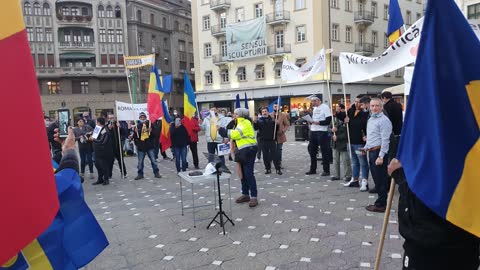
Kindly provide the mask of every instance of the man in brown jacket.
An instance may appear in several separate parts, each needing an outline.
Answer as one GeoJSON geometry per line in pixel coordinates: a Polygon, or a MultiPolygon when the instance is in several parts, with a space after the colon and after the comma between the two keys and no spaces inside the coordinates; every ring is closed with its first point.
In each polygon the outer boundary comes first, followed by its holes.
{"type": "Polygon", "coordinates": [[[277,120],[276,115],[278,110],[278,103],[274,103],[273,107],[274,111],[272,113],[272,118],[276,119],[279,126],[279,128],[277,131],[277,142],[276,149],[277,159],[280,163],[280,167],[283,168],[282,164],[281,166],[282,160],[282,153],[283,145],[287,140],[286,133],[288,130],[290,126],[290,122],[288,114],[285,113],[280,110],[277,120]]]}

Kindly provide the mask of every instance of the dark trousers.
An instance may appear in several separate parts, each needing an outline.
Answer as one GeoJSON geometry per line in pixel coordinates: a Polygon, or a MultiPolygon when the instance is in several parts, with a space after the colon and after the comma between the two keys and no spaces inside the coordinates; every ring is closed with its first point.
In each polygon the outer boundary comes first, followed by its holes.
{"type": "Polygon", "coordinates": [[[153,139],[153,143],[154,155],[155,159],[158,159],[158,155],[160,151],[160,138],[154,137],[153,139]]]}
{"type": "Polygon", "coordinates": [[[91,148],[89,149],[84,149],[80,147],[79,146],[79,151],[81,163],[81,172],[82,174],[85,173],[85,169],[88,164],[90,174],[91,173],[93,173],[93,165],[92,152],[91,148]]]}
{"type": "Polygon", "coordinates": [[[190,148],[192,155],[194,166],[197,167],[199,166],[198,152],[197,147],[197,143],[199,142],[193,142],[191,143],[190,144],[190,148]]]}
{"type": "Polygon", "coordinates": [[[98,176],[97,181],[99,182],[103,182],[108,181],[109,177],[109,174],[110,158],[96,156],[95,162],[95,166],[97,170],[98,176]]]}
{"type": "Polygon", "coordinates": [[[117,160],[119,165],[121,174],[123,174],[125,177],[127,175],[125,164],[122,160],[121,153],[123,156],[123,150],[122,153],[116,149],[114,153],[114,159],[113,157],[109,166],[109,176],[112,177],[113,173],[113,169],[115,161],[115,159],[117,160]]]}
{"type": "Polygon", "coordinates": [[[281,167],[282,159],[283,143],[276,143],[276,152],[275,152],[277,156],[277,158],[275,159],[277,159],[279,163],[279,167],[281,167]]]}
{"type": "Polygon", "coordinates": [[[254,175],[254,166],[256,154],[255,152],[250,156],[248,157],[246,161],[241,163],[241,167],[242,171],[243,179],[241,179],[242,189],[242,194],[247,196],[256,197],[257,197],[257,188],[256,179],[254,175]]]}
{"type": "Polygon", "coordinates": [[[277,151],[276,146],[276,142],[274,141],[263,141],[261,144],[262,147],[263,159],[266,171],[267,170],[271,170],[271,165],[272,161],[273,161],[275,169],[280,170],[280,163],[278,159],[277,151]]]}
{"type": "MultiPolygon", "coordinates": [[[[220,143],[212,142],[207,142],[207,148],[209,155],[210,153],[208,160],[209,162],[213,162],[213,154],[217,153],[218,155],[217,145],[220,143]]],[[[220,159],[223,164],[225,164],[225,160],[224,156],[219,156],[220,159]]]]}
{"type": "Polygon", "coordinates": [[[316,172],[317,168],[317,159],[318,149],[319,145],[322,155],[322,159],[323,171],[330,174],[330,161],[334,158],[331,157],[330,144],[328,134],[328,132],[324,131],[315,131],[310,133],[310,141],[308,147],[308,151],[310,155],[311,163],[310,168],[310,172],[316,172]]]}
{"type": "Polygon", "coordinates": [[[262,141],[259,139],[257,139],[257,144],[258,148],[256,158],[259,159],[261,158],[262,150],[262,141]]]}
{"type": "Polygon", "coordinates": [[[376,207],[386,207],[386,203],[388,190],[390,185],[390,179],[388,175],[387,169],[388,163],[387,164],[388,159],[388,155],[383,156],[383,164],[379,166],[376,165],[375,162],[379,156],[380,150],[377,150],[368,152],[369,158],[369,165],[373,180],[374,180],[376,191],[377,189],[378,197],[375,203],[376,207]]]}

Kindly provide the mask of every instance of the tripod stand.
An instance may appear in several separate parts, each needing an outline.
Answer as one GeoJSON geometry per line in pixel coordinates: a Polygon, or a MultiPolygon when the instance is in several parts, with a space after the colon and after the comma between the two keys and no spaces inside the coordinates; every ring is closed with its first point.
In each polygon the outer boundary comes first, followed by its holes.
{"type": "Polygon", "coordinates": [[[236,226],[233,222],[223,210],[222,205],[221,189],[219,188],[221,187],[220,182],[220,176],[221,172],[220,171],[220,167],[223,165],[220,163],[215,164],[217,179],[218,194],[219,210],[215,216],[212,220],[208,225],[206,229],[209,229],[211,225],[215,222],[219,224],[222,228],[223,232],[223,235],[225,235],[225,229],[224,225],[228,223],[228,221],[233,225],[231,226],[236,226]],[[217,217],[218,217],[220,221],[217,221],[217,217]]]}

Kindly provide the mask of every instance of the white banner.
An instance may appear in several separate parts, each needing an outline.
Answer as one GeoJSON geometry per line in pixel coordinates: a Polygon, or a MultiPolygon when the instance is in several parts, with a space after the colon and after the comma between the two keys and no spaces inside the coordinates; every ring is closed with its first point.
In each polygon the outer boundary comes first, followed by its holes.
{"type": "Polygon", "coordinates": [[[132,111],[132,104],[123,102],[116,101],[116,106],[117,120],[120,121],[134,121],[139,119],[139,115],[142,111],[143,112],[147,115],[147,119],[149,119],[148,111],[147,107],[147,103],[137,104],[133,104],[133,114],[132,111]]]}
{"type": "Polygon", "coordinates": [[[301,82],[326,70],[325,54],[325,50],[323,48],[320,52],[315,55],[315,57],[300,67],[297,66],[284,59],[283,61],[282,68],[281,77],[283,81],[292,82],[301,82]]]}
{"type": "Polygon", "coordinates": [[[124,56],[125,67],[128,69],[139,68],[139,67],[148,66],[148,65],[153,66],[155,63],[155,56],[156,55],[152,54],[151,55],[139,56],[124,56]]]}
{"type": "Polygon", "coordinates": [[[341,53],[339,59],[340,59],[342,78],[343,83],[348,83],[371,79],[396,70],[414,62],[417,54],[420,38],[420,34],[422,30],[424,18],[423,17],[416,22],[394,43],[380,56],[372,58],[350,53],[341,53]]]}
{"type": "Polygon", "coordinates": [[[264,16],[256,19],[226,25],[227,56],[228,60],[235,60],[263,56],[267,55],[266,28],[266,20],[264,16]]]}

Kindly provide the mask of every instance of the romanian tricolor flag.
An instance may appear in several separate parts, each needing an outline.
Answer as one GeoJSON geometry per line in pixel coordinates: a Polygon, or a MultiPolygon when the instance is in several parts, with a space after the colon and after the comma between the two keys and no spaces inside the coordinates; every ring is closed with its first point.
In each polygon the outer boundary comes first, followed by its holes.
{"type": "Polygon", "coordinates": [[[187,130],[191,138],[194,126],[193,118],[195,114],[196,110],[196,105],[195,94],[191,83],[188,75],[185,71],[184,74],[184,116],[183,123],[187,130]]]}
{"type": "Polygon", "coordinates": [[[2,174],[0,182],[0,214],[1,218],[0,235],[0,267],[35,239],[49,227],[58,211],[59,206],[48,143],[43,116],[37,80],[23,20],[20,0],[2,0],[0,10],[0,79],[2,83],[2,91],[0,91],[0,100],[4,101],[0,109],[1,115],[13,115],[18,116],[25,121],[15,125],[14,144],[9,133],[3,132],[0,138],[2,142],[2,159],[0,163],[2,174]],[[32,158],[26,160],[26,155],[32,158]]]}
{"type": "Polygon", "coordinates": [[[477,207],[480,203],[480,71],[478,64],[480,57],[480,42],[453,0],[436,0],[428,2],[411,88],[398,154],[398,158],[402,163],[409,186],[418,198],[438,215],[459,227],[475,235],[480,237],[480,212],[477,207]]]}
{"type": "Polygon", "coordinates": [[[400,7],[398,1],[399,0],[390,0],[389,9],[389,16],[387,34],[388,37],[391,45],[393,43],[402,35],[402,28],[404,24],[404,23],[400,7]]]}
{"type": "Polygon", "coordinates": [[[148,93],[148,98],[147,105],[149,116],[150,121],[154,122],[158,119],[163,115],[162,110],[161,102],[163,97],[163,92],[160,90],[162,89],[157,67],[153,66],[150,73],[150,79],[148,93]]]}
{"type": "Polygon", "coordinates": [[[170,130],[170,124],[172,121],[169,115],[168,108],[164,100],[162,100],[161,103],[163,113],[162,122],[162,126],[161,130],[160,141],[162,148],[162,152],[164,152],[169,148],[171,147],[170,130]]]}

